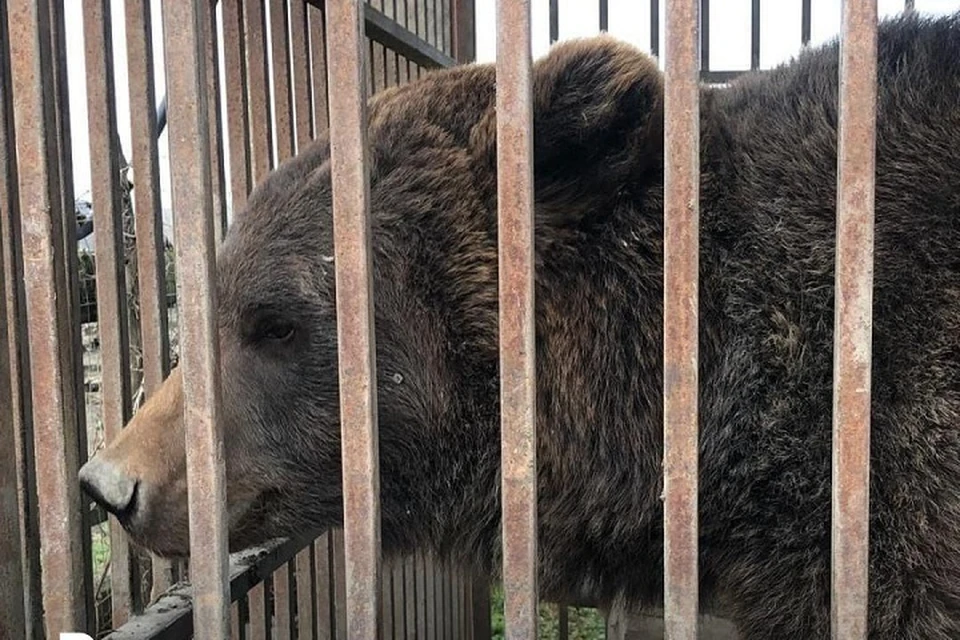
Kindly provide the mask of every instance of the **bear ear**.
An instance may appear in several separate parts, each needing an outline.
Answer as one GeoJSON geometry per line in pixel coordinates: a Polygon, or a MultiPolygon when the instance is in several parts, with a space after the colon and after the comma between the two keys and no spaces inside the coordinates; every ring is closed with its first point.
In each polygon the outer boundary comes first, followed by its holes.
{"type": "MultiPolygon", "coordinates": [[[[554,46],[546,56],[536,61],[533,70],[534,161],[537,225],[572,227],[602,216],[610,207],[624,184],[641,179],[647,171],[661,169],[663,147],[663,89],[662,76],[655,59],[628,44],[607,35],[566,41],[554,46]]],[[[496,124],[493,109],[476,125],[487,130],[475,133],[474,140],[484,140],[495,167],[496,124]]]]}

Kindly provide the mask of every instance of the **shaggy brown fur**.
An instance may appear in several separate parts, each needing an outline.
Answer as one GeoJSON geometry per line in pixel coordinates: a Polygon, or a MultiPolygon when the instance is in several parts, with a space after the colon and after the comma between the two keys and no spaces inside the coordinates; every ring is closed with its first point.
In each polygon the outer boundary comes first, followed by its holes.
{"type": "MultiPolygon", "coordinates": [[[[834,42],[773,71],[751,74],[728,88],[702,91],[701,311],[701,564],[704,605],[735,620],[744,639],[810,640],[829,636],[831,416],[838,50],[834,42]]],[[[636,604],[658,603],[662,594],[661,458],[662,150],[662,80],[652,60],[626,45],[601,37],[558,45],[535,68],[536,278],[541,582],[544,596],[588,597],[602,604],[621,594],[636,604]]],[[[388,553],[430,546],[494,570],[499,558],[495,72],[489,64],[442,71],[374,98],[369,109],[384,546],[388,553]]],[[[904,19],[882,25],[879,44],[870,624],[872,639],[948,640],[960,633],[960,16],[936,20],[904,19]]],[[[232,227],[218,259],[225,426],[233,547],[341,523],[340,454],[328,147],[324,138],[276,171],[258,189],[232,227]]],[[[140,542],[169,555],[187,552],[179,392],[159,393],[101,457],[140,481],[134,500],[118,513],[140,542]]]]}

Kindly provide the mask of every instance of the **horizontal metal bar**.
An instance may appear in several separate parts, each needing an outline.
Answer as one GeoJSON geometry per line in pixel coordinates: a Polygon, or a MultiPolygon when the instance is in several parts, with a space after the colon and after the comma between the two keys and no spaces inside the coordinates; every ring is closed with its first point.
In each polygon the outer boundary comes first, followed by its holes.
{"type": "MultiPolygon", "coordinates": [[[[178,640],[189,636],[193,631],[192,609],[193,587],[188,583],[181,583],[171,588],[141,614],[133,617],[125,624],[107,635],[103,640],[178,640]]],[[[231,603],[240,600],[255,586],[261,583],[275,571],[297,555],[309,542],[309,538],[300,537],[295,539],[279,539],[262,546],[252,548],[231,555],[229,561],[229,597],[231,603]]]]}
{"type": "Polygon", "coordinates": [[[399,24],[368,4],[363,5],[366,36],[373,40],[379,42],[392,51],[396,52],[423,67],[432,69],[450,67],[456,64],[456,60],[426,41],[420,38],[399,24]]]}

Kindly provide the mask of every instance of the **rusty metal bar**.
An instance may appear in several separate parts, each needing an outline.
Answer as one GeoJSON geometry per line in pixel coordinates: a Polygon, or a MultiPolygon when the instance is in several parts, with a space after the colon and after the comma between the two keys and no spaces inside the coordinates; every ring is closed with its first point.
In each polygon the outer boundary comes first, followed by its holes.
{"type": "MultiPolygon", "coordinates": [[[[170,371],[164,248],[161,209],[159,165],[152,37],[152,14],[149,0],[129,0],[125,5],[125,17],[131,133],[132,165],[136,181],[133,192],[137,250],[143,383],[144,397],[150,397],[158,388],[170,371]]],[[[152,560],[152,591],[154,598],[171,586],[175,579],[172,562],[157,557],[152,560]]]]}
{"type": "Polygon", "coordinates": [[[267,59],[267,53],[265,9],[263,0],[243,0],[243,17],[245,21],[245,45],[247,80],[248,118],[250,142],[251,188],[261,182],[273,166],[273,141],[270,123],[272,119],[269,96],[270,96],[267,59]]]}
{"type": "Polygon", "coordinates": [[[232,208],[235,215],[245,207],[248,195],[252,188],[251,146],[249,124],[245,34],[245,19],[242,0],[222,0],[222,15],[224,47],[225,90],[227,113],[227,134],[230,158],[230,187],[232,208]]]}
{"type": "Polygon", "coordinates": [[[57,115],[54,103],[52,44],[50,4],[25,0],[12,0],[7,4],[13,93],[17,98],[14,114],[17,137],[20,207],[29,356],[31,365],[33,420],[37,476],[43,603],[47,635],[55,636],[61,632],[85,630],[88,623],[87,596],[79,487],[75,480],[79,465],[78,419],[72,357],[67,356],[74,344],[69,318],[68,297],[61,294],[68,282],[64,256],[62,196],[57,115]]]}
{"type": "Polygon", "coordinates": [[[292,633],[292,610],[290,561],[277,568],[272,577],[274,610],[273,637],[277,640],[290,640],[292,633]]]}
{"type": "Polygon", "coordinates": [[[391,567],[388,565],[384,567],[381,584],[381,620],[379,637],[385,640],[392,640],[393,636],[393,632],[394,616],[392,588],[393,583],[391,567]]]}
{"type": "Polygon", "coordinates": [[[810,42],[811,36],[812,8],[811,5],[813,0],[802,0],[801,17],[801,42],[803,46],[807,46],[810,42]]]}
{"type": "Polygon", "coordinates": [[[836,277],[834,355],[832,493],[832,617],[833,637],[853,640],[867,638],[871,376],[876,134],[877,0],[848,0],[843,3],[840,52],[837,205],[836,277]]]}
{"type": "Polygon", "coordinates": [[[297,151],[302,150],[314,136],[313,117],[313,101],[311,92],[312,80],[310,64],[310,51],[308,37],[307,8],[306,0],[290,0],[289,17],[291,28],[291,62],[293,77],[293,87],[296,116],[296,137],[297,151]]]}
{"type": "MultiPolygon", "coordinates": [[[[0,156],[0,253],[5,277],[1,279],[6,306],[3,319],[8,329],[6,344],[0,345],[6,351],[11,391],[9,410],[13,440],[11,451],[14,457],[19,550],[22,566],[19,597],[24,615],[23,637],[32,640],[40,637],[42,616],[40,582],[40,558],[36,484],[33,447],[30,384],[30,368],[27,356],[27,329],[23,280],[22,247],[20,241],[20,227],[18,174],[16,166],[16,153],[2,152],[0,156]]],[[[6,0],[0,0],[0,149],[13,150],[17,148],[14,121],[6,0]]],[[[15,613],[11,613],[8,623],[11,629],[16,629],[15,613]]],[[[16,590],[19,581],[13,576],[7,587],[16,590]]]]}
{"type": "Polygon", "coordinates": [[[698,0],[677,0],[667,4],[667,29],[665,83],[664,234],[663,384],[664,416],[664,615],[666,640],[694,640],[697,636],[698,590],[698,386],[699,143],[698,0]]]}
{"type": "MultiPolygon", "coordinates": [[[[83,3],[83,13],[93,210],[96,246],[96,280],[98,315],[98,330],[101,348],[101,377],[102,415],[105,440],[112,441],[131,417],[130,363],[121,192],[121,174],[117,130],[116,98],[113,74],[112,26],[110,6],[108,0],[91,0],[83,3]]],[[[131,614],[134,603],[136,569],[127,537],[115,517],[109,518],[111,560],[110,565],[112,618],[114,627],[122,625],[131,614]]]]}
{"type": "Polygon", "coordinates": [[[313,568],[316,546],[312,544],[299,551],[294,560],[296,585],[297,639],[313,638],[316,625],[316,614],[314,608],[314,602],[316,586],[316,579],[313,568]]]}
{"type": "Polygon", "coordinates": [[[208,94],[205,33],[210,16],[209,3],[202,0],[163,4],[163,17],[170,144],[172,196],[175,212],[177,278],[180,321],[180,366],[184,376],[184,422],[190,530],[190,575],[194,590],[194,626],[197,637],[214,639],[229,637],[229,616],[226,493],[222,435],[218,418],[220,400],[219,349],[217,332],[213,220],[209,214],[213,205],[210,156],[209,105],[217,103],[208,94]]]}
{"type": "Polygon", "coordinates": [[[534,198],[532,168],[533,146],[531,24],[529,0],[502,1],[497,2],[496,110],[497,114],[499,294],[499,334],[500,340],[503,572],[506,638],[537,638],[537,544],[536,401],[533,223],[534,198]]]}
{"type": "Polygon", "coordinates": [[[358,0],[331,0],[326,3],[328,68],[330,91],[330,138],[339,364],[340,412],[342,439],[344,524],[347,601],[347,637],[352,638],[373,638],[378,627],[381,571],[380,552],[379,465],[374,324],[372,310],[373,295],[369,203],[369,178],[367,168],[366,110],[364,49],[367,41],[364,35],[364,4],[358,0]]]}
{"type": "Polygon", "coordinates": [[[288,159],[293,153],[295,142],[294,138],[292,89],[289,53],[288,21],[285,0],[271,0],[269,5],[275,100],[276,133],[278,153],[278,163],[288,159]]]}

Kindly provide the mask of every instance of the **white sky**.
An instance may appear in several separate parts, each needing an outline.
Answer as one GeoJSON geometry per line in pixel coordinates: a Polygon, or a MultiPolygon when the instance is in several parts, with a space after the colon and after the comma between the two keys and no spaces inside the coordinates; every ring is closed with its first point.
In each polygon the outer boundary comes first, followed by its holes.
{"type": "MultiPolygon", "coordinates": [[[[84,48],[82,22],[82,2],[65,2],[75,197],[89,199],[90,171],[85,82],[84,48]]],[[[710,4],[710,68],[716,70],[748,69],[750,61],[750,0],[713,0],[710,4]]],[[[788,59],[800,49],[801,0],[761,0],[761,68],[768,68],[788,59]]],[[[112,0],[114,56],[116,70],[117,114],[121,141],[125,154],[130,157],[129,111],[123,7],[123,0],[112,0]]],[[[609,0],[609,32],[649,51],[649,2],[645,0],[609,0]]],[[[599,32],[598,0],[559,0],[559,39],[592,35],[599,32]]],[[[476,0],[478,62],[493,62],[496,54],[496,4],[494,0],[476,0]]],[[[816,45],[837,36],[840,26],[840,0],[812,0],[811,44],[816,45]]],[[[534,57],[542,56],[549,47],[549,0],[533,0],[532,35],[534,57]]],[[[161,0],[152,0],[157,102],[164,95],[161,0]]],[[[160,139],[161,193],[168,235],[172,235],[169,210],[170,198],[166,132],[160,139]]],[[[921,13],[944,14],[960,10],[960,0],[915,0],[916,9],[921,13]]],[[[877,0],[881,17],[895,14],[902,10],[904,0],[877,0]]],[[[665,20],[665,0],[659,0],[661,54],[663,50],[665,20]]]]}

